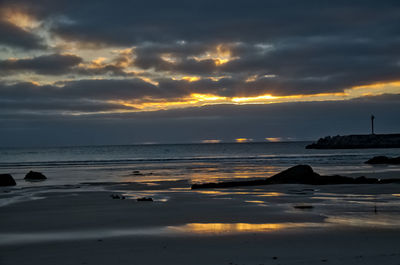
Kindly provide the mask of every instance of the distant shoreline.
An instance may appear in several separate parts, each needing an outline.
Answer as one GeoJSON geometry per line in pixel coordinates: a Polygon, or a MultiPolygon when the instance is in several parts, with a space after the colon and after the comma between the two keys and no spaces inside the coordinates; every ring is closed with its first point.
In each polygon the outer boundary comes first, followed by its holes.
{"type": "Polygon", "coordinates": [[[351,149],[374,148],[400,148],[400,134],[369,134],[365,135],[348,135],[342,136],[338,135],[333,137],[329,136],[320,139],[315,143],[306,146],[306,149],[351,149]]]}
{"type": "Polygon", "coordinates": [[[276,142],[268,141],[255,141],[243,142],[241,143],[232,141],[213,143],[192,142],[182,143],[143,143],[121,144],[105,144],[83,145],[54,145],[45,146],[47,145],[42,146],[38,145],[30,146],[0,146],[0,149],[19,149],[52,148],[80,148],[91,147],[89,148],[96,147],[108,147],[131,146],[160,146],[183,145],[214,145],[237,144],[241,144],[239,145],[248,144],[269,144],[292,143],[312,143],[312,140],[295,140],[291,141],[280,141],[276,142]]]}

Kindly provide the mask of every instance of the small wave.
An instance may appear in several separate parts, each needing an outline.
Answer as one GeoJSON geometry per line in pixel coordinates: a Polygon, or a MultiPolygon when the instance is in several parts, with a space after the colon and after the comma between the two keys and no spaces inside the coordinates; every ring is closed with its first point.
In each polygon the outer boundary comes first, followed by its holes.
{"type": "Polygon", "coordinates": [[[53,161],[43,161],[21,162],[8,162],[0,163],[0,168],[14,168],[37,167],[54,167],[77,166],[92,166],[115,165],[157,163],[167,163],[204,162],[214,162],[219,163],[230,162],[235,163],[239,162],[268,163],[268,161],[275,163],[280,162],[284,164],[294,162],[292,161],[306,162],[306,161],[310,162],[317,161],[326,163],[338,161],[346,161],[353,160],[356,158],[360,159],[360,156],[356,154],[350,154],[346,155],[342,154],[333,155],[321,154],[306,155],[302,154],[291,154],[287,155],[268,155],[246,156],[220,156],[198,157],[174,158],[146,158],[124,159],[96,160],[75,160],[53,161]]]}

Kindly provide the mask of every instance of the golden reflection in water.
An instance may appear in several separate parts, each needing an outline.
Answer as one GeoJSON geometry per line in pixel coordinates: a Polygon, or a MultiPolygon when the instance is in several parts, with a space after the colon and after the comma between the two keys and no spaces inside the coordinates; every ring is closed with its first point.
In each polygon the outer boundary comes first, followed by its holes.
{"type": "Polygon", "coordinates": [[[228,194],[223,192],[222,191],[214,190],[209,190],[205,191],[204,190],[200,191],[194,191],[200,194],[215,195],[219,195],[228,194]]]}
{"type": "Polygon", "coordinates": [[[171,226],[167,228],[181,232],[197,234],[227,234],[238,233],[261,232],[270,232],[285,229],[291,228],[310,227],[317,227],[323,225],[322,223],[265,223],[261,224],[245,223],[190,223],[185,225],[179,226],[171,226]]]}
{"type": "Polygon", "coordinates": [[[256,196],[263,197],[275,197],[282,196],[285,194],[278,192],[267,192],[263,193],[259,195],[256,196]]]}
{"type": "Polygon", "coordinates": [[[253,195],[259,197],[273,197],[282,196],[285,194],[277,192],[272,192],[246,191],[242,191],[222,190],[194,190],[194,192],[196,192],[200,194],[217,195],[253,195]]]}
{"type": "Polygon", "coordinates": [[[400,194],[392,194],[392,196],[399,197],[400,197],[400,194]]]}
{"type": "Polygon", "coordinates": [[[247,200],[244,202],[251,203],[262,204],[266,202],[263,201],[257,200],[247,200]]]}

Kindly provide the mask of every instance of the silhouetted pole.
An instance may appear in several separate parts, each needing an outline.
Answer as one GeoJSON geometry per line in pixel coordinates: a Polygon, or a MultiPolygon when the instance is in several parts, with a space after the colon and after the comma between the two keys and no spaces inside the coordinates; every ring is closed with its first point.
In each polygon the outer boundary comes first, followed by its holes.
{"type": "Polygon", "coordinates": [[[371,115],[371,126],[372,124],[371,131],[373,135],[374,133],[374,119],[375,119],[374,115],[371,115]]]}

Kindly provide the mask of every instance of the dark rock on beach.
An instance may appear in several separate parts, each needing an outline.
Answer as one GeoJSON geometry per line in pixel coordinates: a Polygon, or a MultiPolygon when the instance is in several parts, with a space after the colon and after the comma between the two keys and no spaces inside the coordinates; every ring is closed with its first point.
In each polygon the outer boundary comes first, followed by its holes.
{"type": "Polygon", "coordinates": [[[400,134],[369,134],[367,135],[360,135],[332,136],[334,137],[329,136],[321,138],[315,143],[306,146],[307,149],[345,149],[368,148],[400,148],[400,134]]]}
{"type": "Polygon", "coordinates": [[[267,179],[265,179],[271,183],[269,184],[291,184],[295,183],[302,184],[306,184],[321,183],[321,177],[318,173],[314,172],[310,165],[297,165],[281,172],[267,179]]]}
{"type": "Polygon", "coordinates": [[[46,176],[41,173],[42,172],[29,171],[26,175],[24,179],[27,180],[45,180],[47,179],[46,176]]]}
{"type": "Polygon", "coordinates": [[[307,209],[311,209],[315,208],[311,205],[296,205],[292,207],[296,208],[294,209],[299,209],[303,210],[307,209]]]}
{"type": "Polygon", "coordinates": [[[219,188],[224,188],[244,186],[273,185],[271,184],[297,184],[320,185],[347,184],[377,184],[396,183],[400,183],[400,179],[389,179],[381,180],[374,178],[367,178],[363,176],[355,178],[337,175],[327,176],[323,176],[313,171],[310,165],[297,165],[281,172],[269,178],[257,180],[241,181],[236,181],[215,183],[193,184],[191,188],[194,189],[219,188]]]}
{"type": "Polygon", "coordinates": [[[391,157],[381,156],[377,156],[375,157],[374,157],[365,162],[367,164],[400,164],[400,157],[390,158],[391,157]]]}
{"type": "Polygon", "coordinates": [[[153,202],[153,199],[150,197],[144,197],[142,198],[137,198],[137,201],[141,201],[142,203],[142,201],[153,202]]]}
{"type": "Polygon", "coordinates": [[[119,199],[124,200],[125,198],[125,196],[116,194],[112,194],[109,196],[113,199],[119,199]]]}
{"type": "Polygon", "coordinates": [[[10,174],[0,174],[0,186],[15,186],[16,184],[15,180],[13,178],[10,174]]]}

